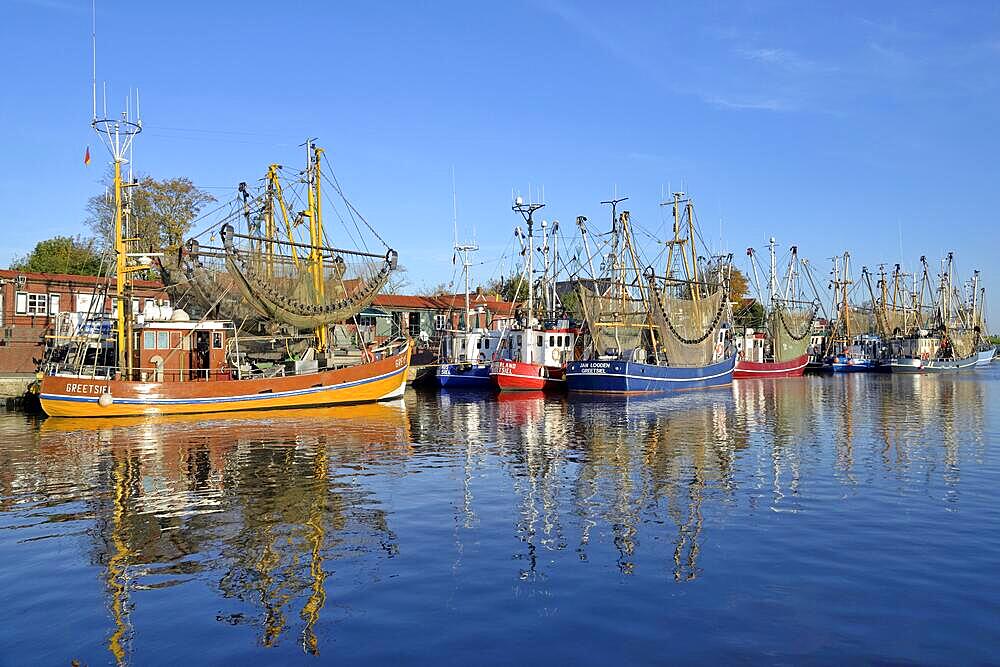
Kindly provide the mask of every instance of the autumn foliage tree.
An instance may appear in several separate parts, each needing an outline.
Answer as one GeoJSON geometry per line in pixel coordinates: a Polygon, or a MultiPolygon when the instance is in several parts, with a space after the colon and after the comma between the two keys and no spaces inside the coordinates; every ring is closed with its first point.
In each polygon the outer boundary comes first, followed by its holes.
{"type": "MultiPolygon", "coordinates": [[[[205,205],[215,201],[214,196],[196,187],[190,179],[182,177],[159,180],[147,175],[139,178],[134,185],[125,189],[131,222],[130,236],[140,239],[138,245],[143,251],[168,252],[175,250],[181,245],[192,224],[205,205]]],[[[100,245],[107,248],[112,244],[114,225],[114,205],[113,194],[93,196],[88,203],[88,223],[100,245]]]]}

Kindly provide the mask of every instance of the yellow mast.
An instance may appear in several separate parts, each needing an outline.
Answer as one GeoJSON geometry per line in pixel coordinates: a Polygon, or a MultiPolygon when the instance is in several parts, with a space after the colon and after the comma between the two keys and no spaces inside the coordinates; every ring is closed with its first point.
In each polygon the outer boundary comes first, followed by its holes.
{"type": "Polygon", "coordinates": [[[123,227],[122,204],[121,159],[117,154],[114,161],[114,247],[116,258],[116,302],[117,306],[116,329],[117,358],[118,368],[124,379],[130,379],[129,369],[130,361],[127,351],[128,334],[127,327],[128,319],[126,315],[126,292],[129,283],[126,263],[127,259],[123,227]]]}
{"type": "MultiPolygon", "coordinates": [[[[285,227],[287,237],[290,242],[294,241],[292,224],[284,198],[282,188],[277,173],[281,165],[273,164],[268,167],[267,178],[271,187],[273,188],[273,193],[278,202],[279,207],[285,227]]],[[[299,260],[297,254],[296,248],[293,244],[290,248],[291,255],[295,266],[299,267],[299,260]]]]}
{"type": "MultiPolygon", "coordinates": [[[[310,172],[313,180],[309,191],[310,223],[310,238],[312,247],[310,253],[310,258],[313,277],[313,282],[317,303],[322,303],[325,289],[324,278],[324,261],[322,248],[324,239],[323,232],[321,210],[321,190],[320,161],[324,149],[312,145],[313,154],[310,158],[311,163],[310,172]]],[[[327,347],[327,328],[324,324],[315,330],[318,351],[325,351],[327,347]]]]}

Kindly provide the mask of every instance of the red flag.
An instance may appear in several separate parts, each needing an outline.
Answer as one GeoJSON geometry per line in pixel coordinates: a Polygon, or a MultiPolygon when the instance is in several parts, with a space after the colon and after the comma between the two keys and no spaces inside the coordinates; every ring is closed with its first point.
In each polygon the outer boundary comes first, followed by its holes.
{"type": "Polygon", "coordinates": [[[84,158],[84,164],[88,166],[91,160],[89,150],[89,146],[87,146],[84,158]]]}

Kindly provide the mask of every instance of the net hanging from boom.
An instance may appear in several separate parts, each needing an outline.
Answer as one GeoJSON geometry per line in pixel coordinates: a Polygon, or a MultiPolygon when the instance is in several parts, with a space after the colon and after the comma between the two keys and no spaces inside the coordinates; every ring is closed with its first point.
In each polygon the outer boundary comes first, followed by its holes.
{"type": "Polygon", "coordinates": [[[296,243],[263,239],[237,234],[230,224],[221,229],[227,268],[245,302],[262,317],[302,329],[313,328],[347,321],[369,306],[397,266],[397,254],[391,249],[383,256],[354,251],[311,246],[307,256],[296,255],[296,243]],[[278,253],[279,248],[288,252],[278,253]],[[245,243],[237,244],[239,238],[245,243]]]}
{"type": "Polygon", "coordinates": [[[655,280],[650,280],[650,286],[652,319],[658,328],[661,343],[670,366],[704,366],[712,363],[716,356],[717,333],[723,323],[726,302],[724,289],[720,286],[710,293],[698,295],[703,290],[693,285],[682,285],[661,290],[656,287],[655,280]]]}
{"type": "Polygon", "coordinates": [[[599,355],[617,356],[626,351],[639,347],[643,339],[643,330],[647,328],[645,307],[642,302],[628,297],[603,296],[579,282],[577,287],[581,305],[595,348],[599,355]]]}
{"type": "Polygon", "coordinates": [[[805,354],[811,342],[811,329],[817,313],[817,306],[804,307],[793,304],[783,304],[774,309],[771,316],[772,320],[771,325],[774,358],[776,362],[785,362],[794,360],[805,354]]]}

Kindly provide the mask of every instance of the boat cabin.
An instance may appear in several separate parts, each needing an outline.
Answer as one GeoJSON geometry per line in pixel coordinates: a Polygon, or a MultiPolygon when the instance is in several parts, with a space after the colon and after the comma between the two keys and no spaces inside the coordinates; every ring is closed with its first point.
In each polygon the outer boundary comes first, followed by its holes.
{"type": "Polygon", "coordinates": [[[496,357],[503,332],[483,329],[476,329],[470,332],[458,331],[445,336],[442,340],[442,359],[451,363],[487,363],[496,357]]]}
{"type": "Polygon", "coordinates": [[[188,321],[185,316],[177,316],[178,311],[174,311],[174,318],[149,320],[142,318],[133,325],[133,370],[134,379],[147,382],[176,382],[222,380],[232,379],[232,370],[228,367],[226,355],[227,342],[236,330],[230,321],[210,320],[195,322],[188,321]]]}
{"type": "Polygon", "coordinates": [[[752,328],[747,328],[743,336],[736,341],[740,351],[740,359],[748,362],[757,363],[763,363],[773,360],[773,356],[770,343],[766,333],[756,331],[752,328]]]}
{"type": "Polygon", "coordinates": [[[536,329],[513,329],[507,332],[501,342],[500,359],[518,361],[552,367],[559,367],[573,359],[578,330],[570,328],[569,320],[560,320],[554,328],[536,329]]]}

